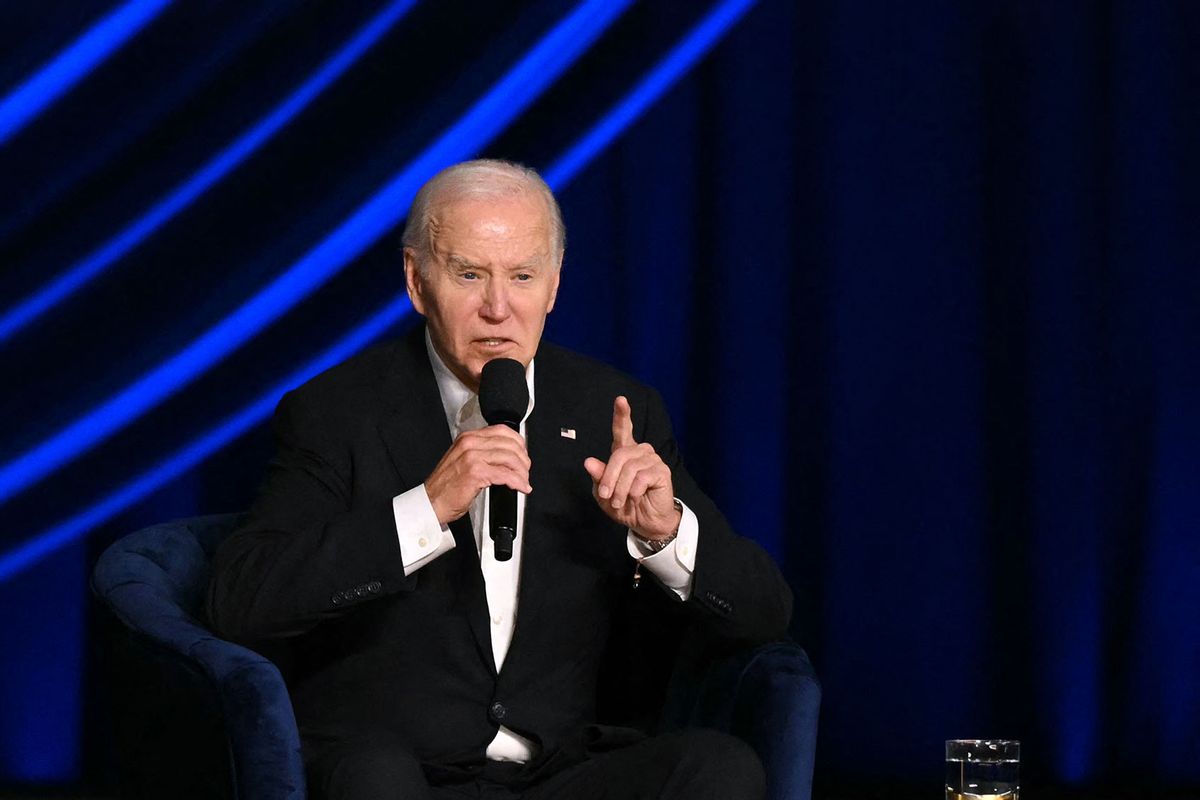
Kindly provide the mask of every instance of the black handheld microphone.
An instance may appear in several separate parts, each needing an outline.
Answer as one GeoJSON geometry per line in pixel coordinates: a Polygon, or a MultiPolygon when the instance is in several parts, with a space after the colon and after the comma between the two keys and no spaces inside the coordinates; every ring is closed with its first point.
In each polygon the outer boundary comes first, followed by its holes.
{"type": "MultiPolygon", "coordinates": [[[[529,403],[529,394],[524,367],[515,359],[497,358],[488,362],[482,369],[479,396],[480,411],[488,425],[505,424],[518,433],[529,403]]],[[[517,499],[515,490],[505,485],[492,485],[490,489],[490,535],[493,541],[496,561],[511,560],[513,543],[517,530],[517,499]]]]}

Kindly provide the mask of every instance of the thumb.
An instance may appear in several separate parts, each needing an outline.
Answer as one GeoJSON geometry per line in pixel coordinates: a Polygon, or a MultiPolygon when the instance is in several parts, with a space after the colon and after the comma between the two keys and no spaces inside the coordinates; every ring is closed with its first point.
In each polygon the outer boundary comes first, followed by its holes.
{"type": "Polygon", "coordinates": [[[598,483],[603,476],[606,467],[606,463],[594,457],[590,457],[584,460],[584,467],[594,483],[598,483]]]}

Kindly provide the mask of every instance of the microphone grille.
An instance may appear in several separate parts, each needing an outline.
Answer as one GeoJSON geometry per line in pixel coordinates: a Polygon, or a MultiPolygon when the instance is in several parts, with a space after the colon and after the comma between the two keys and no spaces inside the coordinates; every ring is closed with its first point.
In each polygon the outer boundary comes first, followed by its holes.
{"type": "Polygon", "coordinates": [[[496,358],[484,365],[481,375],[479,398],[480,410],[483,417],[490,425],[509,423],[516,425],[523,419],[529,403],[529,394],[524,367],[517,360],[506,358],[496,358]]]}

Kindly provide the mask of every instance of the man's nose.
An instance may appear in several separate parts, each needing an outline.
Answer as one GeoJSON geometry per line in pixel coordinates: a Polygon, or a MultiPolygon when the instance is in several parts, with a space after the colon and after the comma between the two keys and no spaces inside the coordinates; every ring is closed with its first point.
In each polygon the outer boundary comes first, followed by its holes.
{"type": "Polygon", "coordinates": [[[481,316],[491,321],[501,321],[509,317],[510,311],[507,286],[501,281],[488,281],[484,294],[483,303],[480,310],[481,316]]]}

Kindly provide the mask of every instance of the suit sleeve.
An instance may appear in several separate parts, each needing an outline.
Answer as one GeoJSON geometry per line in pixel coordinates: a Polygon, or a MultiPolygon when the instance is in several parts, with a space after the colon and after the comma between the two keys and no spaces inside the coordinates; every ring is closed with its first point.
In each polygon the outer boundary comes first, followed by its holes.
{"type": "Polygon", "coordinates": [[[644,423],[639,434],[635,409],[635,437],[651,444],[671,469],[675,495],[695,513],[699,524],[691,594],[685,605],[706,628],[722,638],[739,641],[764,642],[782,638],[786,635],[792,611],[792,594],[773,559],[756,543],[737,534],[713,502],[700,489],[687,471],[674,438],[665,405],[656,391],[647,388],[644,403],[644,423]]]}
{"type": "Polygon", "coordinates": [[[303,633],[324,620],[341,615],[365,601],[414,587],[415,576],[405,577],[390,497],[379,497],[376,502],[351,502],[350,490],[352,463],[346,436],[294,391],[282,398],[272,422],[277,450],[247,521],[217,548],[208,595],[209,620],[219,635],[239,642],[283,638],[303,633]]]}

